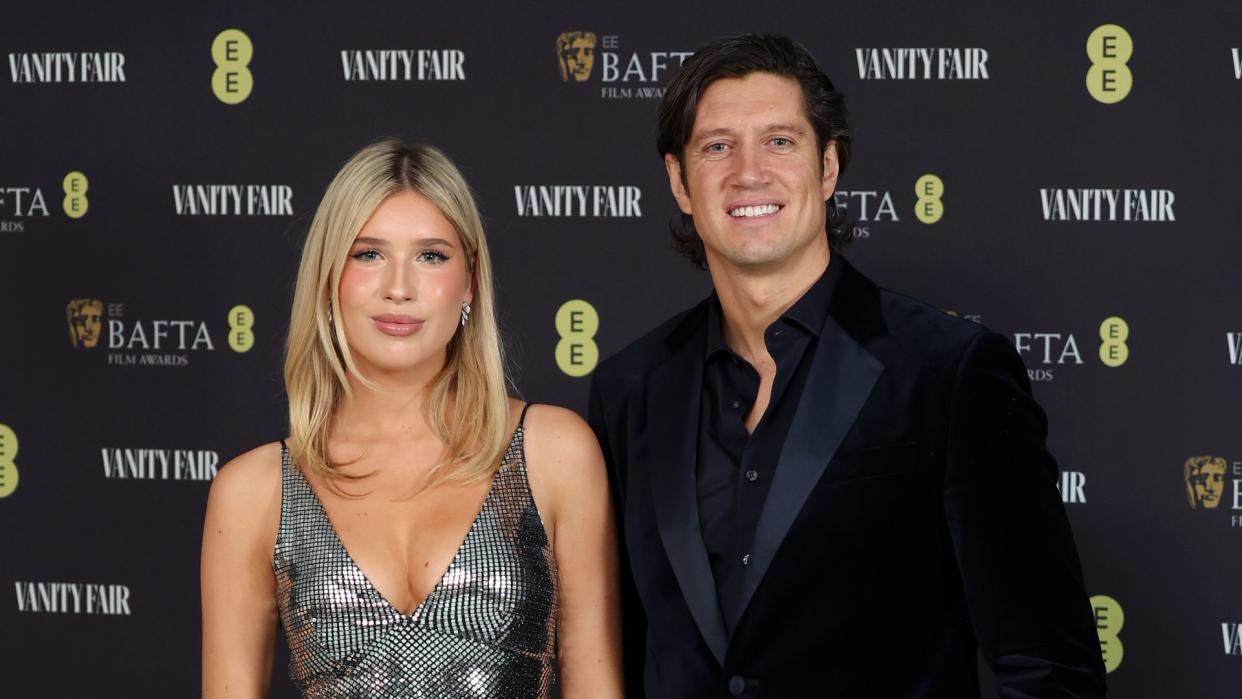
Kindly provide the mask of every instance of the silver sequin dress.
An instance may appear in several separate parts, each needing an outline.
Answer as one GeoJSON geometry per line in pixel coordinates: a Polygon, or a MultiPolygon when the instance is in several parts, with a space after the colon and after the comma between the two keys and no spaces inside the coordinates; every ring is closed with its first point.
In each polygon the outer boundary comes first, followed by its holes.
{"type": "Polygon", "coordinates": [[[306,697],[356,697],[529,699],[549,696],[555,673],[554,656],[557,616],[557,576],[554,558],[527,481],[523,444],[523,427],[519,424],[482,506],[449,567],[428,597],[408,617],[397,610],[377,591],[346,551],[316,495],[282,446],[283,489],[279,530],[273,561],[276,576],[278,610],[290,651],[290,676],[306,697]]]}

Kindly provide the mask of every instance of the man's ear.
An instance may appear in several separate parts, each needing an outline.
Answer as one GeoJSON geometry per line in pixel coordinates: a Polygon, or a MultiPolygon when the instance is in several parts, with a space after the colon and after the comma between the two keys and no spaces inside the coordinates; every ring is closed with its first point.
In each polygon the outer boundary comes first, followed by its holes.
{"type": "Polygon", "coordinates": [[[693,215],[689,194],[683,178],[682,164],[677,157],[672,154],[665,154],[664,158],[670,189],[682,212],[687,215],[693,215]]]}
{"type": "Polygon", "coordinates": [[[821,185],[824,200],[826,201],[831,197],[836,188],[839,171],[839,165],[836,139],[829,141],[825,147],[822,166],[823,174],[821,185]]]}

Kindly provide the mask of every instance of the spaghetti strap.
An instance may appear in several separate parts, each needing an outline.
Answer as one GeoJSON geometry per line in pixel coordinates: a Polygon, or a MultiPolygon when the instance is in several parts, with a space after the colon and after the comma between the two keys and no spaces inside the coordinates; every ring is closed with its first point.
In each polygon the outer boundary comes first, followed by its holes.
{"type": "Polygon", "coordinates": [[[527,402],[524,406],[519,419],[518,427],[523,429],[525,417],[528,410],[534,403],[527,402]]]}

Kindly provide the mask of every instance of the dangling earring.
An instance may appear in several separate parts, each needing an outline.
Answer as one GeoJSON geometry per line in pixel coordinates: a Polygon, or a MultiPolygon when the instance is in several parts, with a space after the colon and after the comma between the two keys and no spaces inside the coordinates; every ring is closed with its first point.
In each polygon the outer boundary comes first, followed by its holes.
{"type": "Polygon", "coordinates": [[[467,302],[463,302],[462,304],[460,322],[461,326],[464,327],[468,321],[471,311],[471,305],[467,302]]]}

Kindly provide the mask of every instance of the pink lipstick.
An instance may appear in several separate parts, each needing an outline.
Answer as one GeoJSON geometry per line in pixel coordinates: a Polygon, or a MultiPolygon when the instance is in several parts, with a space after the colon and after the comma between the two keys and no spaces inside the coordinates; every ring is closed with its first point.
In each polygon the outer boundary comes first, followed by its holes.
{"type": "Polygon", "coordinates": [[[404,314],[381,314],[371,318],[380,331],[390,336],[405,337],[412,335],[419,331],[423,324],[423,320],[404,314]]]}

